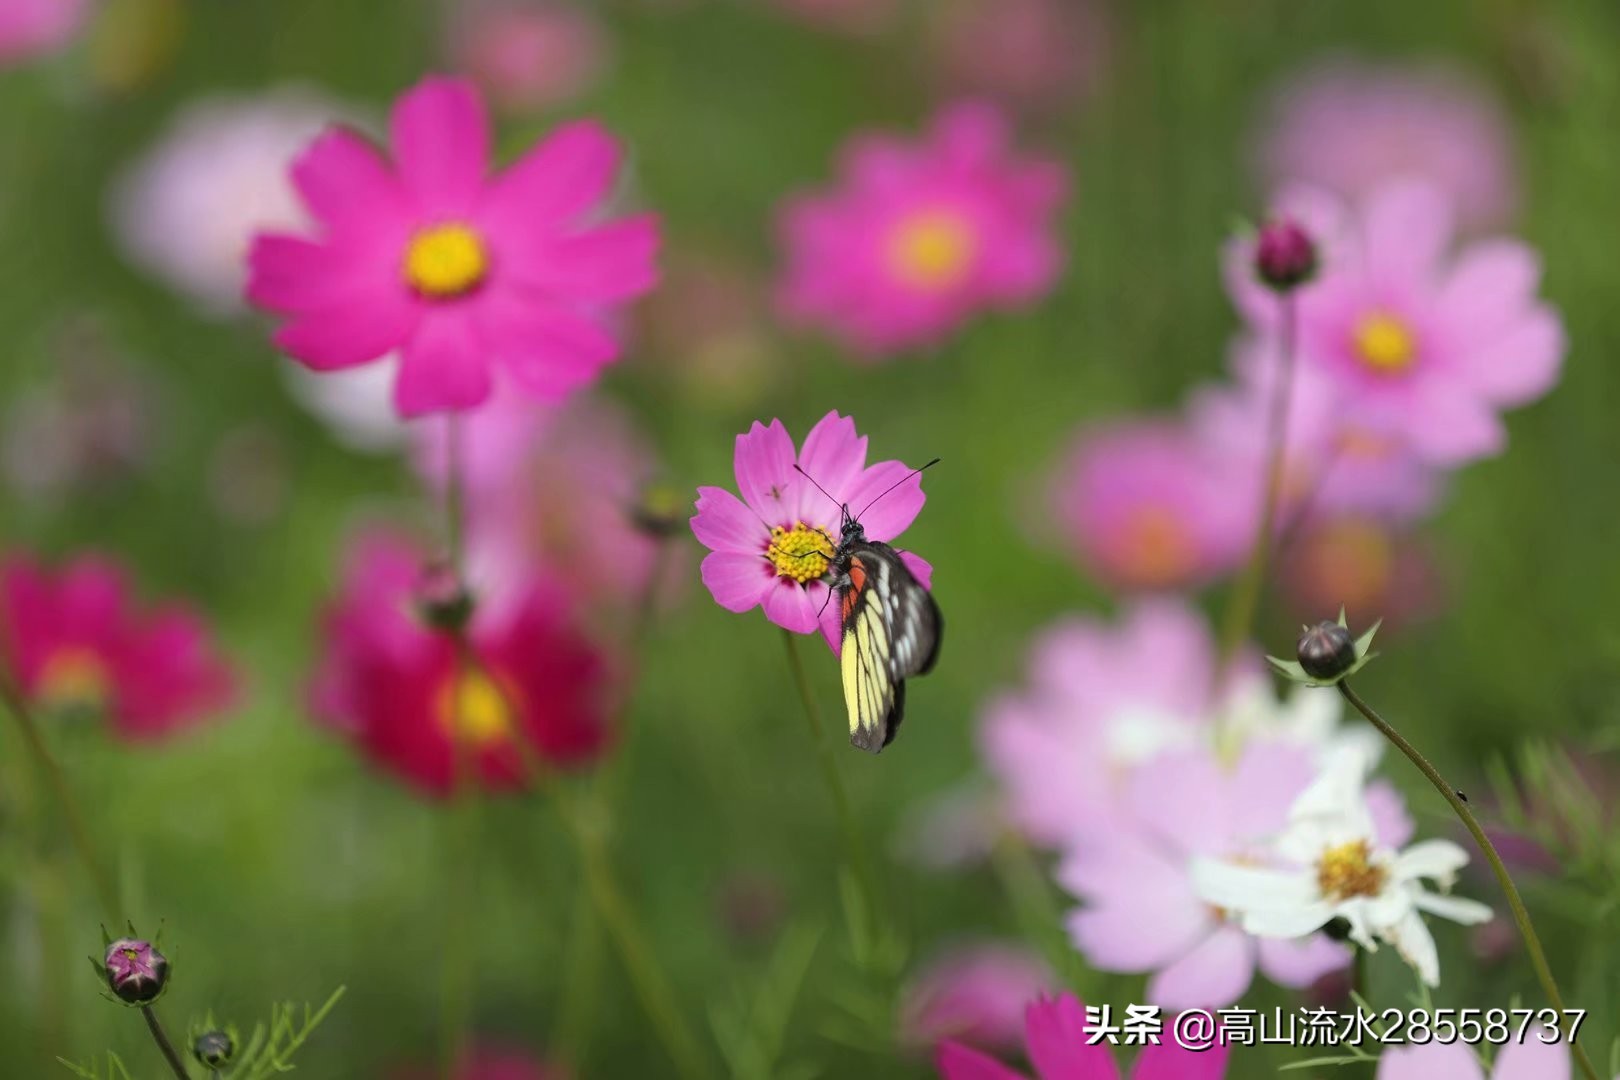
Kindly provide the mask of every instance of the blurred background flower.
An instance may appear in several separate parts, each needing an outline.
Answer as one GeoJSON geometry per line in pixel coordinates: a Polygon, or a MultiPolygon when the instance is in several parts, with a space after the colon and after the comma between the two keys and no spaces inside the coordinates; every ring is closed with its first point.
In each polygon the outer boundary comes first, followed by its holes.
{"type": "Polygon", "coordinates": [[[591,89],[612,61],[609,35],[588,5],[564,0],[454,0],[448,5],[450,50],[457,68],[473,77],[497,109],[518,112],[538,111],[566,105],[591,89]]]}

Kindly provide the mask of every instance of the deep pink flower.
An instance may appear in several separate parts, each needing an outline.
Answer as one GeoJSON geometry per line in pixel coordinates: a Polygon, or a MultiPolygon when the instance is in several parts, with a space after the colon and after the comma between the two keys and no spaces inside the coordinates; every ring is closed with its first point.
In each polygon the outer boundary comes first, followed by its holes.
{"type": "Polygon", "coordinates": [[[169,972],[169,961],[151,942],[133,938],[121,938],[109,943],[105,951],[103,965],[109,988],[121,1000],[130,1004],[148,1004],[157,999],[166,988],[169,972]]]}
{"type": "Polygon", "coordinates": [[[1090,0],[957,0],[935,19],[935,59],[945,86],[953,92],[989,96],[1015,107],[1053,109],[1075,105],[1100,82],[1108,63],[1111,32],[1104,5],[1090,0]]]}
{"type": "Polygon", "coordinates": [[[608,59],[609,42],[605,29],[587,7],[557,0],[518,2],[511,0],[476,0],[456,6],[450,38],[458,66],[474,78],[500,109],[535,110],[559,105],[584,93],[599,76],[608,59]]]}
{"type": "Polygon", "coordinates": [[[581,766],[598,758],[612,742],[607,700],[611,683],[606,657],[579,632],[567,590],[544,578],[516,587],[516,599],[495,609],[480,607],[468,631],[475,667],[461,670],[451,636],[428,627],[413,608],[426,586],[422,555],[408,542],[379,533],[362,538],[352,551],[343,589],[324,615],[323,656],[311,696],[317,719],[351,739],[370,760],[431,796],[451,795],[457,781],[457,734],[471,751],[471,778],[489,791],[522,788],[529,778],[520,738],[552,765],[581,766]]]}
{"type": "MultiPolygon", "coordinates": [[[[1479,241],[1453,252],[1452,209],[1438,188],[1400,181],[1376,190],[1357,214],[1325,192],[1296,189],[1281,197],[1279,211],[1296,217],[1322,241],[1322,268],[1318,276],[1293,294],[1298,316],[1299,363],[1321,375],[1333,388],[1339,408],[1376,433],[1400,440],[1423,460],[1445,466],[1498,452],[1507,441],[1499,412],[1540,398],[1556,383],[1567,342],[1558,312],[1538,298],[1539,258],[1529,246],[1510,240],[1479,241]]],[[[1228,258],[1228,283],[1247,320],[1274,350],[1279,318],[1279,300],[1253,277],[1252,239],[1233,242],[1228,258]]]]}
{"type": "Polygon", "coordinates": [[[394,404],[404,416],[477,407],[487,399],[498,378],[541,400],[558,400],[594,379],[621,351],[603,316],[654,285],[658,229],[650,214],[602,223],[600,210],[618,174],[619,147],[599,125],[587,121],[564,126],[510,167],[491,175],[489,123],[475,90],[465,80],[430,77],[405,94],[394,107],[391,126],[392,163],[355,132],[335,127],[316,140],[292,168],[293,180],[319,227],[316,238],[261,233],[251,253],[248,295],[255,304],[289,318],[273,338],[278,346],[316,371],[354,367],[399,349],[394,404]]]}
{"type": "Polygon", "coordinates": [[[1086,430],[1079,436],[1059,468],[1053,486],[1054,515],[1067,543],[1092,575],[1112,588],[1128,591],[1169,591],[1204,585],[1238,567],[1252,543],[1258,517],[1258,471],[1245,475],[1234,458],[1209,453],[1185,426],[1169,421],[1147,420],[1086,430]]]}
{"type": "MultiPolygon", "coordinates": [[[[606,401],[577,398],[561,406],[540,404],[511,393],[499,393],[483,409],[459,419],[468,572],[484,603],[498,606],[539,562],[567,579],[576,596],[609,602],[619,610],[640,606],[650,588],[662,589],[683,569],[670,561],[658,582],[653,580],[660,570],[659,540],[637,525],[635,515],[656,475],[657,461],[629,416],[606,401]]],[[[444,424],[425,424],[416,429],[415,463],[430,484],[442,488],[446,461],[444,424]]]]}
{"type": "MultiPolygon", "coordinates": [[[[759,605],[772,622],[798,634],[821,629],[835,652],[840,645],[838,606],[829,602],[829,585],[823,580],[840,536],[840,502],[860,517],[870,541],[892,542],[916,517],[925,502],[920,475],[908,477],[912,469],[897,459],[867,465],[867,439],[857,434],[853,419],[832,411],[816,423],[799,452],[779,419],[767,426],[757,421],[736,440],[735,473],[741,498],[719,487],[700,487],[691,529],[711,552],[702,563],[702,579],[718,604],[730,611],[745,612],[759,605]],[[825,495],[793,468],[796,463],[826,491],[825,495]]],[[[900,556],[925,587],[931,587],[931,566],[911,552],[900,556]]]]}
{"type": "Polygon", "coordinates": [[[1511,215],[1518,199],[1516,168],[1507,120],[1486,90],[1462,74],[1442,69],[1382,67],[1339,58],[1308,67],[1280,87],[1265,117],[1257,154],[1267,187],[1273,191],[1298,182],[1326,188],[1358,202],[1388,181],[1405,177],[1427,180],[1441,189],[1465,226],[1497,225],[1511,215]]]}
{"type": "MultiPolygon", "coordinates": [[[[1375,1080],[1486,1080],[1487,1074],[1481,1066],[1473,1048],[1465,1043],[1431,1043],[1421,1045],[1392,1046],[1381,1055],[1375,1080]]],[[[1498,1051],[1489,1074],[1490,1080],[1570,1080],[1572,1068],[1568,1047],[1561,1042],[1545,1043],[1534,1034],[1522,1042],[1510,1040],[1498,1051]]]]}
{"type": "Polygon", "coordinates": [[[1292,802],[1317,777],[1311,753],[1302,747],[1251,740],[1237,762],[1229,767],[1212,747],[1167,751],[1135,769],[1125,787],[1121,813],[1068,856],[1059,867],[1058,880],[1085,903],[1067,922],[1076,945],[1092,966],[1108,972],[1153,972],[1146,991],[1147,1001],[1171,1009],[1224,1007],[1238,1000],[1251,984],[1256,967],[1282,986],[1303,987],[1348,962],[1350,951],[1318,934],[1295,940],[1254,938],[1211,908],[1194,890],[1189,870],[1196,855],[1244,858],[1285,827],[1292,802]]]}
{"type": "Polygon", "coordinates": [[[987,1049],[1017,1049],[1022,1039],[1026,1006],[1055,989],[1056,978],[1037,954],[1025,947],[995,943],[958,944],[931,961],[906,988],[900,1010],[900,1040],[907,1046],[930,1048],[948,1039],[987,1049]]]}
{"type": "Polygon", "coordinates": [[[91,11],[91,0],[5,0],[0,6],[0,66],[55,52],[70,42],[82,27],[91,11]]]}
{"type": "MultiPolygon", "coordinates": [[[[1026,1050],[1039,1080],[1118,1080],[1120,1072],[1107,1045],[1088,1045],[1085,1008],[1075,996],[1065,993],[1054,999],[1044,999],[1029,1005],[1026,1017],[1026,1050]]],[[[1204,1052],[1187,1051],[1170,1039],[1143,1048],[1128,1075],[1134,1080],[1220,1080],[1225,1074],[1229,1047],[1221,1045],[1204,1052]]],[[[944,1080],[1024,1080],[1023,1075],[980,1052],[958,1043],[946,1043],[937,1054],[937,1067],[944,1080]]]]}
{"type": "Polygon", "coordinates": [[[943,109],[920,144],[880,133],[857,137],[845,150],[837,189],[789,198],[780,214],[780,230],[787,257],[778,299],[787,317],[821,327],[870,358],[937,344],[983,310],[1026,307],[1049,292],[1062,267],[1062,249],[1052,221],[1067,191],[1066,171],[1056,162],[1015,156],[1005,120],[989,105],[965,104],[943,109]]]}
{"type": "Polygon", "coordinates": [[[1203,743],[1216,708],[1216,646],[1204,619],[1182,602],[1167,600],[1143,601],[1127,609],[1116,625],[1089,618],[1067,618],[1043,632],[1030,649],[1028,685],[1020,691],[1001,695],[986,707],[980,738],[983,753],[1004,794],[1011,822],[1039,845],[1064,846],[1100,831],[1099,824],[1112,816],[1122,782],[1133,767],[1165,749],[1203,743]]]}
{"type": "Polygon", "coordinates": [[[21,554],[0,560],[0,657],[26,697],[42,710],[69,713],[88,711],[106,718],[116,736],[132,741],[148,741],[178,732],[227,707],[233,696],[234,678],[214,647],[202,618],[177,604],[167,604],[148,612],[137,609],[125,571],[116,564],[94,556],[81,556],[53,572],[21,554]]]}

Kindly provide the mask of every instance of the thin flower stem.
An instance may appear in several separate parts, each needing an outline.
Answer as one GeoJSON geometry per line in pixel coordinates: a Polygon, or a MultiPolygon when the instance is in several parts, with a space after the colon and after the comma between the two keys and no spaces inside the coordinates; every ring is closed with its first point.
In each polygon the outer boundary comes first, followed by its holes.
{"type": "MultiPolygon", "coordinates": [[[[1562,997],[1531,919],[1518,890],[1499,854],[1467,803],[1455,789],[1445,781],[1434,765],[1360,697],[1349,685],[1346,679],[1337,683],[1341,695],[1411,761],[1419,768],[1446,800],[1478,844],[1505,894],[1514,921],[1523,939],[1533,967],[1548,1000],[1569,1027],[1569,1020],[1562,997]]],[[[1601,1080],[1583,1047],[1570,1038],[1570,1048],[1588,1080],[1601,1080]]]]}
{"type": "Polygon", "coordinates": [[[851,803],[841,778],[818,704],[812,692],[794,632],[783,629],[783,634],[789,665],[804,708],[819,767],[832,798],[848,850],[848,855],[865,903],[867,925],[878,918],[881,910],[875,879],[859,823],[855,819],[851,803]]]}
{"type": "Polygon", "coordinates": [[[1279,295],[1281,326],[1281,341],[1268,412],[1267,449],[1263,467],[1261,512],[1257,530],[1242,575],[1233,588],[1226,605],[1219,644],[1220,667],[1224,671],[1250,634],[1267,578],[1267,568],[1272,554],[1274,533],[1286,475],[1288,427],[1297,344],[1297,323],[1296,302],[1290,292],[1279,295]]]}
{"type": "Polygon", "coordinates": [[[61,808],[73,844],[90,877],[106,917],[115,922],[119,914],[117,892],[102,864],[92,843],[82,815],[64,774],[44,740],[30,708],[21,692],[4,672],[0,672],[0,699],[14,720],[61,808]]]}
{"type": "Polygon", "coordinates": [[[1352,948],[1352,991],[1355,996],[1363,1001],[1367,1001],[1368,977],[1368,951],[1357,943],[1352,948]]]}
{"type": "Polygon", "coordinates": [[[160,1021],[151,1005],[142,1005],[141,1010],[153,1038],[178,1080],[189,1080],[189,1076],[183,1061],[170,1041],[160,1021]]]}

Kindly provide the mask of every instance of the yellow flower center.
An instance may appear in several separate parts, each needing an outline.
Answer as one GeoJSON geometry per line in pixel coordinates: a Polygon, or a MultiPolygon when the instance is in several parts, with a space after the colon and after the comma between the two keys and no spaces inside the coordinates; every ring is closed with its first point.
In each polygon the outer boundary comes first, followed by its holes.
{"type": "Polygon", "coordinates": [[[404,274],[407,281],[418,293],[431,298],[442,299],[460,296],[476,288],[486,276],[489,266],[488,254],[481,237],[466,225],[447,223],[422,229],[413,236],[407,248],[404,264],[404,274]]]}
{"type": "Polygon", "coordinates": [[[767,558],[775,565],[778,577],[790,577],[801,584],[823,577],[835,553],[835,546],[826,532],[799,522],[790,530],[777,525],[771,529],[771,541],[766,552],[767,558]]]}
{"type": "Polygon", "coordinates": [[[1318,886],[1323,896],[1332,900],[1341,901],[1360,896],[1376,896],[1382,889],[1387,876],[1384,868],[1372,864],[1370,845],[1364,838],[1330,848],[1321,855],[1317,868],[1318,886]]]}
{"type": "Polygon", "coordinates": [[[1398,374],[1410,368],[1417,358],[1417,341],[1411,328],[1401,320],[1384,312],[1372,312],[1359,320],[1353,334],[1355,352],[1362,362],[1377,372],[1385,374],[1398,374]]]}
{"type": "Polygon", "coordinates": [[[977,253],[977,239],[968,222],[959,215],[948,211],[932,210],[917,213],[903,220],[893,230],[887,242],[887,259],[892,272],[906,285],[924,291],[944,290],[960,284],[966,276],[977,253]]]}
{"type": "Polygon", "coordinates": [[[1174,512],[1159,506],[1143,506],[1131,513],[1123,528],[1119,570],[1128,582],[1140,586],[1160,586],[1177,582],[1189,572],[1196,560],[1193,544],[1184,525],[1174,512]]]}
{"type": "Polygon", "coordinates": [[[486,672],[476,669],[453,673],[446,679],[437,696],[435,711],[441,726],[455,739],[462,740],[476,748],[482,748],[507,739],[513,730],[512,699],[514,689],[504,682],[499,684],[486,672]]]}
{"type": "Polygon", "coordinates": [[[98,709],[106,704],[112,692],[112,677],[104,661],[91,649],[79,647],[67,647],[57,651],[46,660],[38,680],[37,697],[45,707],[58,710],[98,709]]]}

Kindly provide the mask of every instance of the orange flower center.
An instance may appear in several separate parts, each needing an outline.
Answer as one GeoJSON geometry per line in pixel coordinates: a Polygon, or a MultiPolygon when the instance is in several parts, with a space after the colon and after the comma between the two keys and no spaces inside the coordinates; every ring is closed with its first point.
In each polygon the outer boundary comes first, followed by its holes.
{"type": "Polygon", "coordinates": [[[58,650],[48,657],[39,675],[36,694],[42,705],[54,710],[99,710],[109,701],[114,686],[108,666],[95,651],[84,647],[70,646],[58,650]]]}
{"type": "Polygon", "coordinates": [[[1318,887],[1323,896],[1334,901],[1341,901],[1360,896],[1376,896],[1382,889],[1387,878],[1385,869],[1372,863],[1370,845],[1365,839],[1359,839],[1327,849],[1319,859],[1317,869],[1318,887]]]}
{"type": "Polygon", "coordinates": [[[1386,312],[1375,311],[1361,317],[1353,332],[1353,344],[1356,355],[1366,366],[1379,373],[1391,375],[1405,373],[1417,360],[1417,343],[1415,334],[1406,322],[1386,312]]]}
{"type": "Polygon", "coordinates": [[[1309,580],[1315,583],[1314,592],[1333,597],[1332,603],[1342,603],[1355,610],[1378,606],[1391,588],[1395,571],[1396,556],[1393,539],[1387,529],[1372,521],[1358,518],[1345,518],[1324,526],[1308,538],[1303,555],[1304,567],[1309,580]]]}
{"type": "Polygon", "coordinates": [[[766,552],[767,558],[774,564],[778,577],[788,577],[802,584],[823,577],[835,553],[835,547],[831,539],[823,530],[798,522],[791,530],[778,526],[771,528],[771,541],[766,552]]]}
{"type": "Polygon", "coordinates": [[[1196,551],[1182,520],[1173,512],[1161,506],[1142,506],[1131,512],[1122,530],[1119,555],[1119,571],[1130,583],[1140,586],[1159,586],[1175,583],[1187,575],[1196,562],[1196,551]]]}
{"type": "Polygon", "coordinates": [[[978,249],[977,238],[969,223],[959,214],[941,210],[928,210],[909,215],[893,228],[887,242],[887,261],[893,273],[905,285],[924,291],[939,291],[960,285],[970,271],[978,249]]]}
{"type": "Polygon", "coordinates": [[[480,667],[451,673],[440,687],[435,703],[435,714],[441,726],[454,740],[463,741],[477,750],[508,740],[514,729],[515,688],[505,680],[498,682],[480,667]]]}
{"type": "Polygon", "coordinates": [[[436,299],[448,299],[470,292],[484,280],[489,268],[488,254],[482,237],[468,226],[457,223],[446,223],[421,229],[411,239],[406,250],[403,269],[406,280],[417,293],[436,299]]]}

